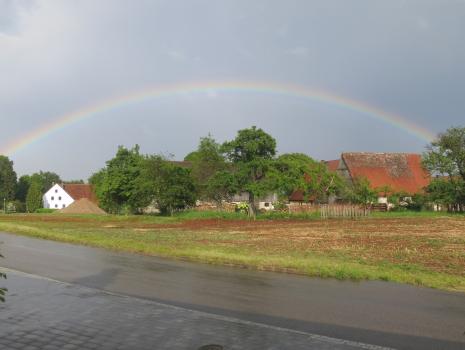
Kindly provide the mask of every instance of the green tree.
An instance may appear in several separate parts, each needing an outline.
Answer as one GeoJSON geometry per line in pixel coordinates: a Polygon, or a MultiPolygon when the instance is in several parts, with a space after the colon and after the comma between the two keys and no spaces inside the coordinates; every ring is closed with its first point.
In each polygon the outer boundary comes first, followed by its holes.
{"type": "Polygon", "coordinates": [[[236,179],[231,171],[224,170],[222,171],[217,171],[214,175],[210,177],[206,185],[206,189],[207,197],[217,203],[221,207],[224,200],[230,200],[235,194],[239,192],[239,187],[237,183],[236,179]]]}
{"type": "Polygon", "coordinates": [[[31,177],[31,182],[36,182],[40,184],[42,194],[45,194],[54,184],[61,183],[62,181],[59,175],[53,172],[47,171],[42,171],[42,170],[37,173],[32,174],[31,177]]]}
{"type": "Polygon", "coordinates": [[[232,164],[232,171],[236,180],[238,191],[247,193],[249,200],[249,216],[255,217],[256,213],[256,207],[255,202],[258,197],[265,195],[274,190],[273,182],[269,175],[273,168],[274,159],[276,152],[276,142],[274,138],[259,128],[253,126],[252,128],[239,130],[235,139],[222,145],[222,150],[225,154],[227,158],[232,164]]]}
{"type": "Polygon", "coordinates": [[[14,199],[16,187],[17,176],[13,168],[13,161],[9,160],[7,156],[0,155],[0,200],[4,200],[8,201],[14,199]]]}
{"type": "Polygon", "coordinates": [[[217,183],[217,181],[210,181],[217,173],[225,170],[227,165],[224,157],[220,150],[220,146],[210,134],[206,137],[201,138],[198,148],[195,152],[191,152],[185,159],[191,162],[191,174],[198,192],[199,199],[211,199],[215,200],[216,196],[216,192],[211,192],[213,183],[217,183]]]}
{"type": "Polygon", "coordinates": [[[278,157],[274,165],[275,170],[272,174],[275,182],[274,186],[282,199],[287,199],[294,191],[298,190],[302,192],[305,199],[314,198],[319,201],[326,201],[330,195],[335,195],[341,190],[343,182],[341,178],[334,172],[330,172],[324,163],[316,161],[307,155],[300,153],[292,153],[288,154],[284,154],[278,157]]]}
{"type": "Polygon", "coordinates": [[[145,158],[139,187],[141,193],[153,203],[156,203],[162,214],[172,214],[174,210],[179,210],[194,205],[196,200],[196,190],[194,182],[189,169],[182,167],[168,161],[160,156],[150,156],[145,158]]]}
{"type": "Polygon", "coordinates": [[[438,138],[427,147],[427,151],[423,156],[423,165],[433,174],[438,174],[442,176],[446,176],[452,179],[459,177],[463,181],[465,181],[465,127],[453,127],[438,135],[438,138]]]}
{"type": "Polygon", "coordinates": [[[432,202],[439,204],[447,205],[449,209],[465,211],[465,127],[453,127],[439,134],[437,139],[430,144],[423,156],[423,166],[430,171],[430,173],[437,176],[426,189],[432,202]]]}
{"type": "Polygon", "coordinates": [[[90,178],[90,182],[95,186],[95,190],[101,206],[107,211],[111,213],[120,213],[124,212],[137,213],[144,207],[149,204],[149,200],[145,194],[141,192],[140,183],[140,175],[144,158],[139,152],[139,147],[137,144],[134,148],[130,149],[120,146],[114,158],[106,162],[106,167],[95,174],[90,178]]]}
{"type": "Polygon", "coordinates": [[[21,202],[24,203],[26,202],[26,198],[31,182],[31,176],[27,175],[22,175],[19,179],[17,183],[16,190],[15,198],[21,202]]]}
{"type": "Polygon", "coordinates": [[[377,199],[378,195],[376,190],[372,189],[371,185],[368,179],[364,177],[356,177],[353,181],[351,185],[346,188],[345,197],[347,199],[354,203],[367,205],[366,204],[374,203],[377,199]]]}
{"type": "Polygon", "coordinates": [[[460,179],[452,179],[445,177],[439,177],[433,179],[426,189],[427,196],[429,201],[433,203],[438,204],[446,208],[450,211],[463,211],[465,208],[465,182],[460,179]]]}
{"type": "Polygon", "coordinates": [[[26,197],[26,201],[27,211],[32,213],[43,206],[42,197],[43,196],[42,189],[42,185],[40,182],[36,181],[32,181],[29,187],[28,192],[26,197]]]}

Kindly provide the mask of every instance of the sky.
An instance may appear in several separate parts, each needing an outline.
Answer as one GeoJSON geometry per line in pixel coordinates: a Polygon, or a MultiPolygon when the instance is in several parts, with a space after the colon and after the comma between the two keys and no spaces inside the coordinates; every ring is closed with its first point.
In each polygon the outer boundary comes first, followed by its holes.
{"type": "Polygon", "coordinates": [[[172,155],[173,159],[181,159],[198,145],[200,137],[210,134],[219,142],[232,139],[238,130],[256,125],[276,138],[279,153],[302,152],[320,160],[337,159],[342,151],[405,152],[423,152],[429,140],[362,112],[325,101],[266,91],[207,89],[170,94],[114,106],[54,130],[46,129],[62,117],[110,99],[152,89],[162,90],[167,86],[208,82],[241,81],[245,86],[251,82],[270,82],[276,85],[294,85],[343,97],[398,116],[435,134],[453,126],[465,126],[465,0],[280,0],[165,0],[0,0],[0,153],[6,153],[14,162],[18,176],[40,170],[57,172],[65,180],[87,178],[115,154],[119,144],[129,147],[139,143],[142,153],[172,155]],[[39,129],[46,131],[42,136],[18,147],[9,147],[39,129]]]}

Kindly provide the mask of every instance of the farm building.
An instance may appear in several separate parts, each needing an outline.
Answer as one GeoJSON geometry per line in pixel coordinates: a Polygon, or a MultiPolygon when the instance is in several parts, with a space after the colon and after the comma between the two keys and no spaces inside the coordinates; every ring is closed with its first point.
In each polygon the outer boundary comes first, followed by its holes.
{"type": "MultiPolygon", "coordinates": [[[[430,174],[422,167],[420,154],[400,153],[379,153],[357,152],[342,153],[342,154],[336,170],[342,177],[351,182],[356,178],[366,178],[370,183],[373,189],[379,189],[385,187],[389,188],[393,192],[403,192],[411,195],[422,192],[424,188],[430,183],[430,174]]],[[[387,203],[387,198],[380,192],[378,200],[379,203],[387,203]]]]}
{"type": "Polygon", "coordinates": [[[43,196],[43,207],[51,209],[62,209],[67,207],[76,201],[84,198],[96,204],[98,202],[93,189],[92,185],[86,184],[54,184],[43,196]]]}

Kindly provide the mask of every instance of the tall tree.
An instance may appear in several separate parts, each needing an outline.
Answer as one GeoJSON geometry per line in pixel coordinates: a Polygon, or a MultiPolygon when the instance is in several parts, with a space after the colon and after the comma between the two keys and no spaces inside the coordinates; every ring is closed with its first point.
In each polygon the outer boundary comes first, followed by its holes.
{"type": "Polygon", "coordinates": [[[26,202],[26,198],[31,182],[31,176],[27,175],[22,175],[18,180],[16,188],[16,193],[15,198],[21,202],[24,203],[26,202]]]}
{"type": "Polygon", "coordinates": [[[437,176],[428,187],[427,191],[430,195],[431,199],[437,203],[444,204],[450,208],[454,207],[459,210],[465,210],[465,127],[453,127],[439,134],[437,139],[430,144],[427,148],[427,152],[423,155],[423,165],[429,170],[431,174],[437,176]]]}
{"type": "Polygon", "coordinates": [[[27,211],[31,213],[35,212],[37,209],[42,208],[43,204],[42,199],[43,194],[42,191],[42,185],[39,181],[33,180],[30,185],[28,191],[26,198],[26,201],[27,211]]]}
{"type": "Polygon", "coordinates": [[[14,199],[16,187],[17,176],[13,168],[13,162],[7,156],[0,155],[0,200],[10,200],[14,199]]]}
{"type": "Polygon", "coordinates": [[[62,181],[59,175],[53,172],[49,171],[42,171],[42,170],[37,173],[32,174],[31,177],[31,181],[35,181],[40,184],[42,194],[43,194],[49,190],[54,184],[61,183],[62,181]]]}
{"type": "Polygon", "coordinates": [[[459,177],[463,181],[465,181],[465,127],[453,127],[439,134],[437,139],[427,146],[427,151],[423,156],[423,165],[433,174],[438,174],[443,176],[447,176],[451,178],[455,178],[459,177]]]}
{"type": "Polygon", "coordinates": [[[191,175],[197,188],[199,197],[202,199],[215,199],[215,194],[210,191],[212,187],[208,184],[214,175],[226,169],[226,164],[225,159],[221,151],[220,146],[210,134],[206,137],[201,138],[197,150],[189,154],[185,159],[191,162],[191,175]]]}
{"type": "Polygon", "coordinates": [[[125,211],[132,213],[136,213],[142,208],[149,204],[146,196],[141,192],[139,187],[142,162],[144,158],[139,152],[139,147],[137,144],[134,148],[130,149],[120,146],[114,158],[108,161],[105,168],[96,173],[91,177],[90,181],[95,187],[97,196],[103,208],[109,212],[118,213],[125,211]]]}
{"type": "Polygon", "coordinates": [[[342,179],[334,172],[330,172],[324,163],[316,161],[307,155],[300,153],[291,153],[279,156],[276,160],[274,166],[275,171],[272,174],[275,182],[274,186],[282,198],[288,198],[293,192],[297,190],[301,191],[307,200],[311,198],[321,201],[326,201],[330,195],[334,195],[341,191],[343,184],[342,179]]]}
{"type": "Polygon", "coordinates": [[[253,126],[252,128],[239,130],[235,139],[222,145],[222,150],[226,155],[227,159],[232,162],[232,170],[234,174],[239,191],[247,193],[249,200],[249,216],[256,216],[256,206],[255,202],[258,197],[265,195],[274,190],[273,185],[268,176],[273,167],[273,163],[276,152],[276,142],[274,138],[259,128],[253,126]]]}
{"type": "Polygon", "coordinates": [[[182,209],[194,205],[196,200],[196,190],[194,182],[189,169],[177,165],[168,161],[160,156],[151,156],[145,158],[139,186],[141,192],[150,199],[150,201],[156,203],[162,214],[171,214],[175,210],[182,209]]]}

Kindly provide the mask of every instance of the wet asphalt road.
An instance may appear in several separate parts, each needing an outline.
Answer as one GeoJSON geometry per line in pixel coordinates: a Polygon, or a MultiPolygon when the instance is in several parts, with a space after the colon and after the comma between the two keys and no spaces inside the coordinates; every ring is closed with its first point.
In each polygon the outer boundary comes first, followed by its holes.
{"type": "Polygon", "coordinates": [[[79,285],[152,300],[163,303],[264,324],[354,341],[402,349],[465,349],[465,294],[453,293],[382,282],[368,282],[358,283],[316,279],[300,276],[203,265],[129,254],[116,253],[104,250],[35,239],[0,233],[1,250],[5,258],[1,262],[2,266],[79,285]]]}
{"type": "Polygon", "coordinates": [[[359,343],[286,329],[159,303],[144,299],[115,294],[104,291],[48,279],[7,269],[9,291],[6,303],[0,304],[0,350],[179,350],[196,350],[208,344],[219,344],[226,350],[393,350],[388,348],[359,343]]]}

